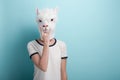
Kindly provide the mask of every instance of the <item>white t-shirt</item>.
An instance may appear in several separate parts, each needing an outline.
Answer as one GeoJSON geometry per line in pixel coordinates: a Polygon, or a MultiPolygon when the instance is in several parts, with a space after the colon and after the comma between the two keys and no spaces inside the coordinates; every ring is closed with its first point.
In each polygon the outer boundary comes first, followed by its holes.
{"type": "MultiPolygon", "coordinates": [[[[55,42],[54,44],[49,46],[49,52],[48,65],[47,70],[48,71],[44,72],[34,64],[34,79],[32,80],[61,80],[61,69],[60,71],[61,67],[61,59],[66,59],[67,57],[66,46],[64,42],[59,40],[56,40],[55,38],[55,42]]],[[[42,50],[44,45],[40,43],[37,39],[30,41],[27,46],[30,58],[34,55],[37,54],[42,55],[42,50]]]]}

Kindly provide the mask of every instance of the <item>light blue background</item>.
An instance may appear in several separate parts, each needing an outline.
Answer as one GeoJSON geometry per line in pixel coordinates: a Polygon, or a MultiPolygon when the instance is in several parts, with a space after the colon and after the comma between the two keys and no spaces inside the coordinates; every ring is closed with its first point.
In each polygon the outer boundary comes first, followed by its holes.
{"type": "Polygon", "coordinates": [[[26,46],[29,41],[34,39],[39,38],[39,33],[37,29],[37,25],[35,21],[36,13],[35,11],[38,6],[40,9],[50,7],[48,8],[53,8],[57,6],[59,7],[58,21],[56,29],[56,38],[65,41],[67,45],[68,49],[68,54],[69,56],[67,64],[68,79],[71,80],[120,80],[120,0],[1,0],[0,3],[0,80],[32,80],[33,74],[33,66],[32,62],[29,58],[28,53],[26,46]]]}

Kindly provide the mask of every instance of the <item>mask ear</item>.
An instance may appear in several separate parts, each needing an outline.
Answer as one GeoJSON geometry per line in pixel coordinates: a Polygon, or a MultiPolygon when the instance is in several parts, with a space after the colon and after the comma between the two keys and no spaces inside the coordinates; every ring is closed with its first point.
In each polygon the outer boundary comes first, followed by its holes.
{"type": "Polygon", "coordinates": [[[36,14],[39,15],[39,9],[37,7],[36,12],[36,14]]]}
{"type": "Polygon", "coordinates": [[[56,7],[55,9],[54,7],[54,12],[57,13],[58,13],[58,7],[56,7]]]}

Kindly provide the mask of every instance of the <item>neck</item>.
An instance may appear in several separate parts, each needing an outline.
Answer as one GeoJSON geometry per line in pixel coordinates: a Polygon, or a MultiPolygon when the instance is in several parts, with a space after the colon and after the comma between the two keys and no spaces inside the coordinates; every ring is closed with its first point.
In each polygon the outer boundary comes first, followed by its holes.
{"type": "MultiPolygon", "coordinates": [[[[41,37],[39,40],[43,42],[44,42],[44,41],[41,37]]],[[[49,40],[51,41],[50,42],[54,40],[54,38],[53,38],[49,40]]]]}
{"type": "MultiPolygon", "coordinates": [[[[55,42],[55,38],[51,38],[53,39],[50,39],[49,44],[50,45],[54,44],[55,42]]],[[[42,44],[44,44],[44,39],[43,41],[41,38],[37,40],[42,44]]]]}

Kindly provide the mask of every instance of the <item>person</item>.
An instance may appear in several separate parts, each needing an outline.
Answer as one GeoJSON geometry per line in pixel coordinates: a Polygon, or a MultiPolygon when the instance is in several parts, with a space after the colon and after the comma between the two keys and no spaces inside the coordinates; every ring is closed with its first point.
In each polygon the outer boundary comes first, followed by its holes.
{"type": "Polygon", "coordinates": [[[55,27],[57,19],[57,10],[58,12],[57,8],[53,8],[55,9],[45,9],[41,10],[37,9],[37,16],[36,20],[38,24],[38,29],[40,33],[40,38],[32,40],[28,42],[27,47],[30,58],[34,64],[34,76],[33,80],[65,80],[69,79],[67,77],[66,65],[68,56],[67,55],[67,51],[65,42],[61,41],[62,40],[57,40],[54,35],[55,35],[55,27]]]}

